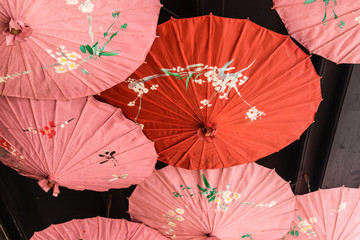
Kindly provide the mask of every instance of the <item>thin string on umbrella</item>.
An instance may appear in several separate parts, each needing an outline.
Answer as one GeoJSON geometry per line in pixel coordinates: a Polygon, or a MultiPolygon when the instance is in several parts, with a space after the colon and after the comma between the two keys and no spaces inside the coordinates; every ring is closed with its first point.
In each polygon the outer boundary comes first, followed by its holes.
{"type": "Polygon", "coordinates": [[[171,15],[179,19],[183,18],[179,16],[179,15],[168,9],[163,5],[162,4],[162,9],[163,9],[171,15]]]}
{"type": "Polygon", "coordinates": [[[310,178],[305,172],[303,175],[304,181],[307,186],[308,190],[308,194],[309,193],[311,192],[310,183],[310,178]]]}
{"type": "Polygon", "coordinates": [[[106,215],[108,219],[109,217],[112,204],[112,195],[113,194],[109,193],[107,204],[106,209],[107,207],[107,214],[106,215]]]}

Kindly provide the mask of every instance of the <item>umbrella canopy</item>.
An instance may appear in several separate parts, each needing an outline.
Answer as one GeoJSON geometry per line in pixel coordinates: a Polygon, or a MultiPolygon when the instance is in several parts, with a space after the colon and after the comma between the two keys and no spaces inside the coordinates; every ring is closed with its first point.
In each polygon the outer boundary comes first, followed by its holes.
{"type": "Polygon", "coordinates": [[[275,171],[253,163],[221,169],[203,170],[190,170],[168,166],[159,170],[139,184],[129,199],[129,212],[133,220],[141,222],[158,230],[167,237],[179,239],[204,239],[209,236],[213,239],[276,239],[284,235],[288,231],[294,212],[295,198],[288,183],[278,176],[275,171]]]}
{"type": "Polygon", "coordinates": [[[360,63],[360,24],[360,3],[356,0],[295,0],[291,1],[283,0],[274,0],[274,7],[283,21],[290,35],[302,44],[311,52],[337,63],[360,63]]]}
{"type": "Polygon", "coordinates": [[[289,37],[278,34],[257,25],[249,20],[223,18],[210,15],[201,17],[177,20],[173,19],[159,26],[157,32],[159,36],[155,41],[144,64],[124,83],[118,85],[102,93],[100,99],[121,108],[126,116],[144,125],[144,132],[150,139],[155,141],[155,146],[159,155],[159,160],[171,165],[191,169],[221,168],[255,161],[279,150],[296,140],[313,121],[314,115],[321,100],[320,82],[309,57],[294,44],[289,37]]]}
{"type": "Polygon", "coordinates": [[[305,240],[309,239],[318,240],[360,240],[360,190],[358,189],[341,187],[341,188],[328,189],[326,190],[321,189],[315,192],[299,196],[296,196],[296,215],[293,220],[292,226],[287,235],[283,239],[287,240],[294,239],[300,239],[305,240]]]}
{"type": "Polygon", "coordinates": [[[94,217],[96,218],[82,219],[75,219],[65,223],[53,225],[44,230],[39,232],[35,232],[31,239],[32,240],[48,240],[52,239],[57,240],[89,239],[94,240],[142,240],[146,239],[159,240],[163,240],[167,239],[157,231],[142,224],[127,221],[124,219],[112,219],[100,217],[94,217]]]}
{"type": "Polygon", "coordinates": [[[120,0],[61,0],[57,1],[35,0],[20,0],[13,2],[6,0],[0,0],[0,95],[23,97],[39,99],[71,99],[100,93],[110,87],[123,81],[143,63],[146,55],[154,40],[160,6],[159,0],[136,1],[120,0]]]}
{"type": "Polygon", "coordinates": [[[18,170],[20,174],[40,180],[39,184],[46,192],[54,185],[54,197],[59,193],[58,185],[77,190],[87,189],[97,191],[106,191],[110,188],[123,188],[140,182],[153,171],[157,156],[153,143],[144,136],[140,126],[125,118],[120,109],[97,101],[91,97],[68,101],[39,101],[21,98],[3,97],[0,101],[0,124],[1,134],[4,140],[12,145],[12,148],[21,154],[20,161],[15,161],[16,167],[4,158],[0,159],[5,164],[18,170]]]}

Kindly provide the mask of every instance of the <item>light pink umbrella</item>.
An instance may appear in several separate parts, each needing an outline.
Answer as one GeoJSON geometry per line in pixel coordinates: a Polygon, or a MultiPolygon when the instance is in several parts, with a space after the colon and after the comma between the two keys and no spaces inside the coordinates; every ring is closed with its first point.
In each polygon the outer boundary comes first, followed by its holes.
{"type": "Polygon", "coordinates": [[[129,200],[129,212],[133,220],[144,223],[158,230],[164,235],[173,239],[205,239],[209,237],[213,239],[276,239],[285,235],[289,228],[294,214],[295,199],[288,183],[278,176],[275,171],[253,163],[221,169],[199,170],[190,170],[169,166],[157,171],[138,185],[129,200]]]}
{"type": "MultiPolygon", "coordinates": [[[[20,98],[4,97],[0,99],[0,124],[1,134],[5,141],[11,144],[13,148],[23,156],[22,161],[18,161],[15,170],[22,169],[18,173],[40,180],[39,184],[46,192],[54,185],[54,197],[59,193],[58,185],[77,190],[87,189],[97,191],[106,191],[110,188],[123,188],[140,182],[153,171],[157,156],[153,143],[144,136],[140,126],[125,118],[120,109],[98,101],[91,97],[78,99],[70,101],[57,101],[53,100],[41,101],[20,98]]],[[[8,165],[13,168],[13,163],[8,165]]],[[[6,160],[3,164],[9,164],[6,160]]]]}
{"type": "Polygon", "coordinates": [[[280,16],[286,27],[290,35],[307,48],[311,52],[337,63],[360,63],[360,2],[357,0],[274,0],[274,7],[280,16]]]}
{"type": "Polygon", "coordinates": [[[161,6],[159,0],[60,0],[56,1],[38,0],[19,0],[15,1],[0,0],[0,95],[41,99],[70,99],[97,94],[123,81],[142,64],[156,36],[155,34],[159,12],[161,6]]]}
{"type": "Polygon", "coordinates": [[[341,187],[342,188],[336,188],[324,190],[321,189],[315,192],[299,196],[296,196],[296,215],[293,220],[292,226],[286,236],[280,239],[290,240],[291,239],[300,239],[304,240],[308,239],[319,240],[360,240],[360,190],[358,189],[341,187]]]}
{"type": "Polygon", "coordinates": [[[35,232],[31,239],[32,240],[79,240],[77,239],[86,240],[148,240],[163,240],[168,239],[157,231],[142,224],[127,221],[124,219],[112,219],[100,217],[93,217],[95,218],[81,219],[75,219],[65,223],[53,225],[44,230],[39,232],[35,232]]]}

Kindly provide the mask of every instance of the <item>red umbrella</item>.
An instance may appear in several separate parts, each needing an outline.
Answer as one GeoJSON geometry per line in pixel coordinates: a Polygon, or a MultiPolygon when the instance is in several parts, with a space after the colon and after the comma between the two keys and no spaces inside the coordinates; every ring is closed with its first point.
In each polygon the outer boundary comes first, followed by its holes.
{"type": "Polygon", "coordinates": [[[160,160],[171,165],[192,169],[217,168],[226,167],[253,161],[277,151],[299,138],[302,133],[312,122],[321,98],[319,77],[316,73],[308,56],[297,47],[288,36],[281,35],[259,26],[248,20],[230,19],[210,15],[201,17],[177,20],[173,19],[159,26],[157,32],[160,37],[156,39],[144,64],[124,83],[118,85],[102,93],[100,99],[122,108],[126,116],[143,125],[145,134],[154,141],[160,160]]]}
{"type": "Polygon", "coordinates": [[[40,186],[46,191],[54,187],[53,195],[57,196],[60,186],[78,190],[87,189],[97,191],[106,191],[110,188],[123,188],[140,182],[153,172],[157,157],[154,147],[154,143],[147,139],[138,125],[124,117],[121,110],[110,105],[97,101],[93,97],[76,99],[71,101],[39,101],[21,98],[3,97],[0,101],[0,125],[2,141],[0,146],[9,153],[14,153],[11,159],[7,158],[8,154],[0,159],[3,163],[13,168],[23,175],[37,179],[40,186]]]}
{"type": "Polygon", "coordinates": [[[75,240],[79,239],[88,240],[143,240],[147,239],[156,240],[163,240],[167,239],[157,231],[142,224],[127,221],[124,219],[112,219],[100,217],[94,217],[96,218],[82,219],[75,219],[65,223],[53,225],[44,230],[39,232],[35,232],[31,239],[32,240],[75,240]]]}
{"type": "Polygon", "coordinates": [[[145,57],[153,42],[159,14],[160,4],[159,0],[59,0],[55,1],[41,0],[0,0],[0,95],[44,99],[72,99],[97,94],[123,81],[144,62],[145,57]]]}

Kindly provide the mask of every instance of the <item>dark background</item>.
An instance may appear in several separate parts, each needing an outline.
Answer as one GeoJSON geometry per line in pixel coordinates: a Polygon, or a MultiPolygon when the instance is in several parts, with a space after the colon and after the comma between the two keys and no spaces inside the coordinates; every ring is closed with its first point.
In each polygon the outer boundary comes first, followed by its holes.
{"type": "MultiPolygon", "coordinates": [[[[304,174],[308,176],[311,191],[321,187],[325,188],[336,187],[343,185],[350,187],[358,187],[360,182],[360,163],[359,159],[360,151],[360,120],[360,85],[359,81],[360,68],[354,65],[336,64],[314,55],[312,61],[318,73],[322,77],[321,82],[323,99],[315,118],[315,123],[311,125],[301,138],[278,152],[256,162],[262,165],[276,169],[277,173],[286,180],[290,181],[295,194],[303,194],[308,192],[308,188],[305,183],[304,174]]],[[[46,193],[38,186],[36,181],[19,175],[12,169],[0,164],[0,239],[7,239],[4,234],[10,239],[17,240],[28,239],[32,236],[34,231],[39,231],[46,228],[51,224],[61,223],[76,218],[85,218],[97,216],[105,216],[130,219],[127,210],[128,204],[127,199],[136,186],[125,189],[111,190],[107,192],[75,191],[62,188],[59,197],[52,197],[51,192],[46,193]]],[[[171,16],[175,18],[184,18],[205,15],[211,12],[215,15],[234,18],[247,18],[260,25],[282,34],[288,34],[276,11],[272,9],[272,0],[161,0],[164,6],[161,10],[159,24],[169,20],[171,16]]],[[[158,163],[158,168],[165,164],[158,163]]]]}

